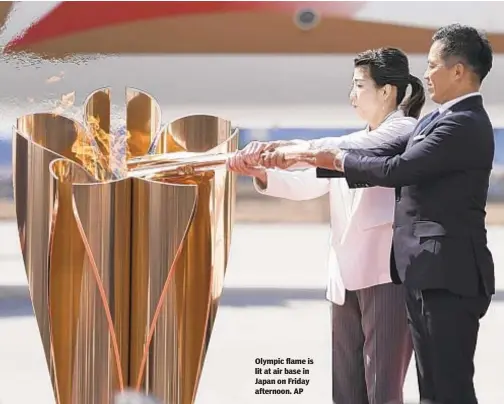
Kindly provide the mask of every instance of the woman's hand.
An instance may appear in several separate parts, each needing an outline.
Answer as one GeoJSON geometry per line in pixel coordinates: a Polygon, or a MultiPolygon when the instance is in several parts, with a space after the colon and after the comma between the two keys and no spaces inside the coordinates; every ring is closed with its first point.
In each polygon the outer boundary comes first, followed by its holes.
{"type": "Polygon", "coordinates": [[[234,172],[238,174],[257,178],[257,179],[263,183],[266,183],[266,179],[267,177],[266,172],[266,168],[262,167],[258,165],[252,165],[247,163],[247,155],[243,154],[241,150],[233,156],[228,159],[226,165],[228,170],[234,172]]]}
{"type": "Polygon", "coordinates": [[[261,154],[267,152],[272,152],[281,147],[294,145],[299,143],[296,141],[276,141],[266,142],[252,141],[241,150],[236,152],[234,156],[227,160],[227,169],[238,174],[257,178],[265,188],[267,184],[267,178],[266,169],[261,164],[261,154]]]}
{"type": "Polygon", "coordinates": [[[240,151],[238,153],[246,164],[250,166],[258,166],[261,162],[261,154],[265,152],[272,152],[281,147],[297,145],[300,141],[293,140],[291,141],[279,140],[277,141],[263,142],[257,141],[253,141],[249,143],[240,151]]]}

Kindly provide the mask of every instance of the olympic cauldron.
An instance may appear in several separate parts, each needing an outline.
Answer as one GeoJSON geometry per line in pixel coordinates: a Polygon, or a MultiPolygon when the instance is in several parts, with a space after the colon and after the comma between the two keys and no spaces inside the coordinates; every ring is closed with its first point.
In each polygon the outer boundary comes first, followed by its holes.
{"type": "Polygon", "coordinates": [[[167,404],[193,404],[223,285],[233,224],[235,197],[235,176],[224,168],[227,153],[235,152],[238,145],[238,130],[233,131],[229,121],[213,116],[197,115],[181,118],[162,128],[160,108],[149,94],[133,89],[126,89],[127,105],[126,133],[110,135],[110,89],[104,88],[93,92],[85,102],[83,124],[52,112],[19,117],[14,133],[13,152],[14,189],[19,236],[34,310],[41,336],[57,404],[110,404],[117,392],[132,388],[155,397],[167,404]]]}

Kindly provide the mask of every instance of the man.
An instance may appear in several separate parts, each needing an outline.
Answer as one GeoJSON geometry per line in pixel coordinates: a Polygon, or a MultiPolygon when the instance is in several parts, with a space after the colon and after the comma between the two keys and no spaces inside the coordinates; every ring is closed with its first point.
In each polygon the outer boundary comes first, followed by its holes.
{"type": "Polygon", "coordinates": [[[414,345],[421,402],[445,404],[476,404],[477,400],[473,384],[474,368],[473,362],[480,320],[488,309],[494,290],[494,267],[491,254],[487,247],[485,212],[489,179],[494,157],[494,138],[492,126],[484,107],[479,90],[482,82],[492,67],[492,51],[488,40],[474,28],[454,24],[440,29],[434,34],[425,77],[431,98],[440,107],[420,121],[413,133],[376,148],[365,150],[322,150],[309,152],[290,161],[279,149],[263,156],[263,164],[268,167],[286,168],[294,162],[304,161],[316,166],[318,177],[345,177],[350,187],[382,186],[396,188],[396,200],[391,258],[391,275],[394,282],[405,284],[407,291],[407,308],[414,345]]]}

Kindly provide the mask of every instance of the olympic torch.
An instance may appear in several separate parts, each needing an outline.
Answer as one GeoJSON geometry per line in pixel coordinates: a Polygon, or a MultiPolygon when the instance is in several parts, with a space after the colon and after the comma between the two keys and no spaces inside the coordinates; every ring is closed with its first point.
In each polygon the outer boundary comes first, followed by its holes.
{"type": "Polygon", "coordinates": [[[232,232],[235,201],[235,175],[225,170],[225,157],[238,149],[238,134],[229,121],[217,117],[202,115],[184,117],[161,129],[159,109],[151,96],[137,90],[128,90],[127,130],[121,138],[110,135],[110,94],[108,89],[99,89],[86,100],[83,123],[52,113],[30,115],[19,118],[14,132],[13,153],[14,189],[19,236],[30,292],[57,404],[112,404],[115,394],[132,389],[171,404],[193,404],[224,281],[232,232]],[[166,166],[135,165],[135,159],[148,155],[166,166]],[[171,170],[177,159],[192,171],[171,170]]]}

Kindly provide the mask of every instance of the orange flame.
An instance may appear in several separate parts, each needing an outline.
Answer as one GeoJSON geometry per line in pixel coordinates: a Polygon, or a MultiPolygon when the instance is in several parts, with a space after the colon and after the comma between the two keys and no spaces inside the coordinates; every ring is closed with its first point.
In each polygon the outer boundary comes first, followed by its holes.
{"type": "MultiPolygon", "coordinates": [[[[98,180],[103,181],[117,176],[117,172],[116,167],[122,167],[123,158],[129,159],[131,154],[126,146],[123,153],[112,146],[115,143],[111,135],[101,128],[99,118],[89,115],[88,118],[88,131],[84,131],[77,129],[77,136],[76,140],[73,144],[71,150],[74,154],[76,158],[88,172],[98,180]]],[[[129,132],[126,132],[126,138],[122,140],[125,144],[130,136],[129,132]]]]}

